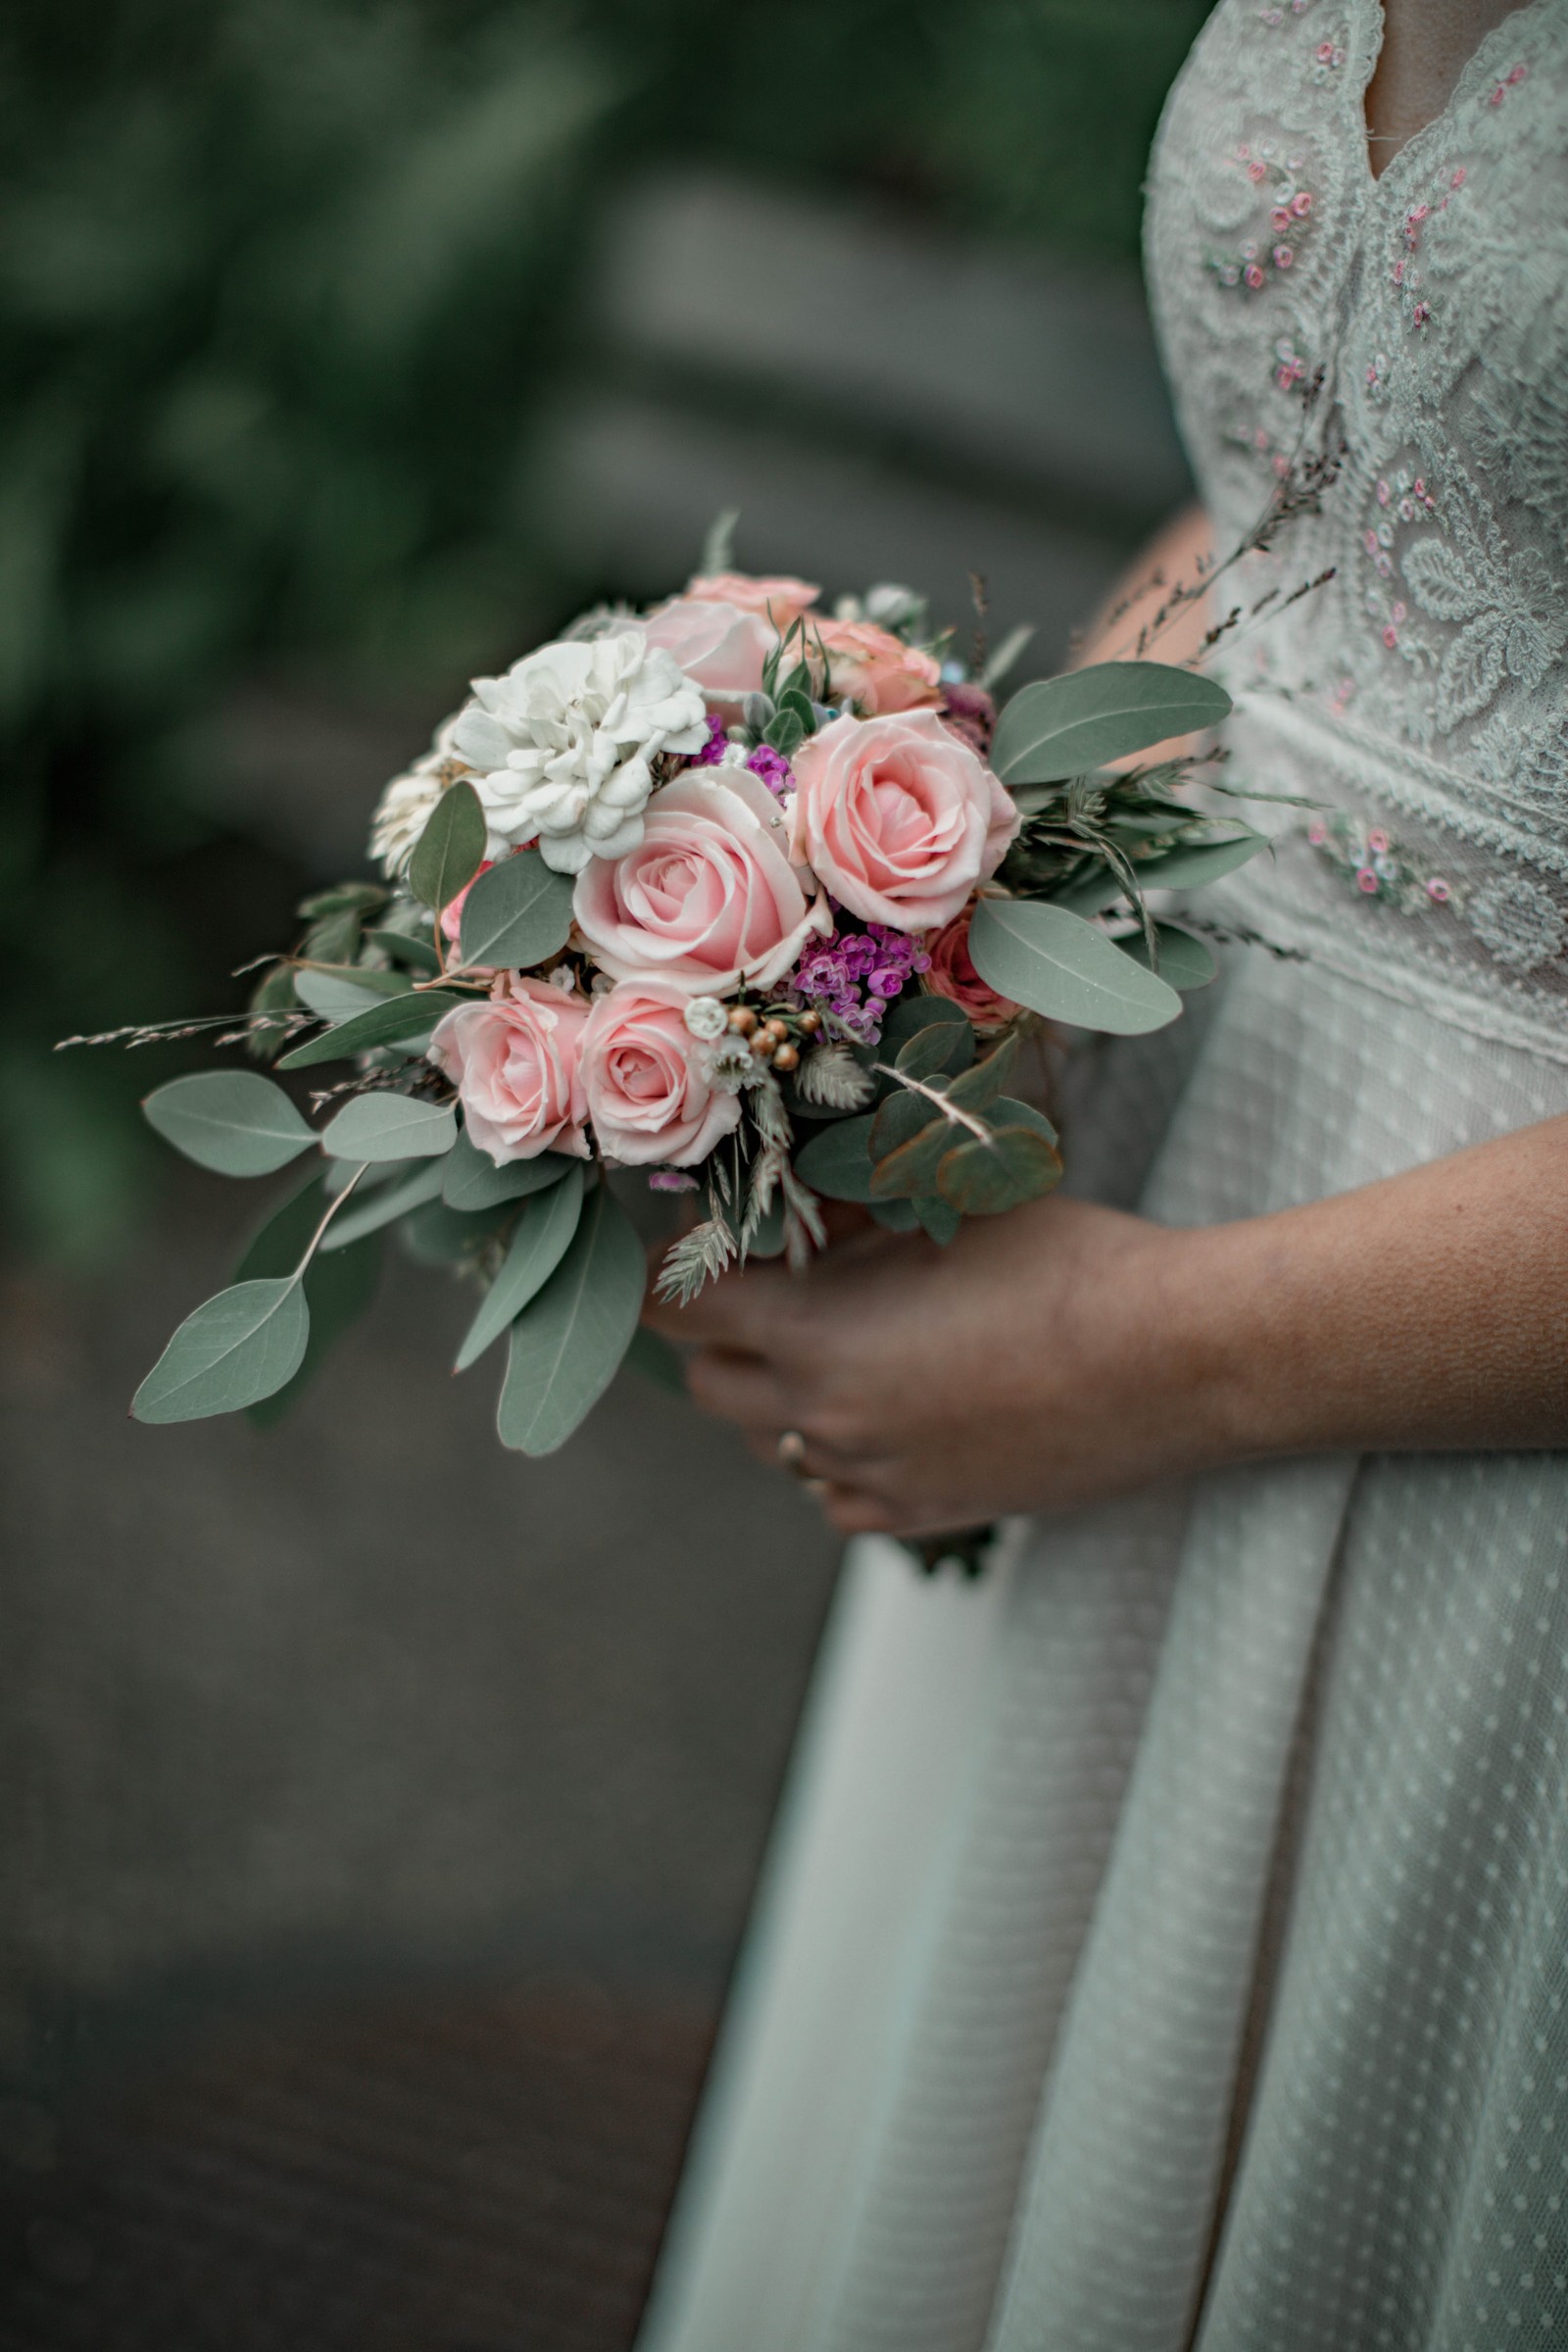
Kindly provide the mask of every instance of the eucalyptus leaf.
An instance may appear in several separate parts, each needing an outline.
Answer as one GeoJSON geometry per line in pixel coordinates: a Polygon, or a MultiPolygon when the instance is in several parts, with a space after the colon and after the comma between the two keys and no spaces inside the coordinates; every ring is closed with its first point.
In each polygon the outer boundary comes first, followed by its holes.
{"type": "Polygon", "coordinates": [[[1031,1123],[997,1127],[987,1142],[968,1138],[946,1155],[937,1173],[941,1196],[963,1215],[999,1214],[1050,1191],[1059,1180],[1063,1166],[1057,1151],[1031,1123]]]}
{"type": "Polygon", "coordinates": [[[920,1225],[932,1240],[945,1248],[955,1238],[962,1222],[961,1213],[949,1202],[939,1197],[920,1196],[909,1204],[920,1225]]]}
{"type": "Polygon", "coordinates": [[[1042,1137],[1054,1149],[1060,1144],[1057,1130],[1048,1116],[1035,1105],[1010,1098],[999,1097],[991,1108],[991,1119],[997,1127],[1019,1125],[1026,1126],[1042,1137]]]}
{"type": "Polygon", "coordinates": [[[295,971],[294,984],[299,1000],[321,1018],[330,1021],[342,1020],[382,1002],[387,996],[404,994],[407,982],[389,991],[369,984],[367,977],[358,976],[358,967],[334,970],[300,967],[295,971]]]}
{"type": "Polygon", "coordinates": [[[242,1282],[208,1300],[179,1326],[160,1358],[138,1388],[131,1405],[132,1417],[149,1425],[180,1422],[243,1409],[279,1390],[297,1371],[308,1343],[310,1316],[302,1285],[294,1276],[242,1282]]]}
{"type": "Polygon", "coordinates": [[[230,1176],[251,1177],[274,1172],[316,1142],[316,1135],[282,1088],[257,1071],[221,1070],[177,1077],[155,1090],[142,1102],[144,1116],[162,1137],[202,1167],[230,1176]]]}
{"type": "Polygon", "coordinates": [[[917,1031],[898,1052],[894,1066],[902,1076],[926,1081],[939,1074],[956,1075],[973,1063],[975,1051],[973,1028],[965,1018],[960,1026],[948,1022],[935,1022],[917,1031]]]}
{"type": "MultiPolygon", "coordinates": [[[[1185,993],[1200,989],[1214,980],[1219,965],[1207,944],[1190,932],[1170,924],[1155,924],[1159,976],[1179,992],[1185,993]]],[[[1136,961],[1152,969],[1148,941],[1141,930],[1116,943],[1136,961]]]]}
{"type": "Polygon", "coordinates": [[[454,1369],[463,1372],[497,1339],[554,1273],[569,1246],[580,1219],[584,1196],[584,1164],[574,1161],[564,1179],[523,1205],[507,1255],[484,1298],[458,1353],[454,1369]]]}
{"type": "Polygon", "coordinates": [[[825,1198],[866,1203],[871,1200],[872,1161],[868,1148],[874,1119],[871,1114],[862,1114],[837,1121],[809,1140],[796,1157],[797,1174],[814,1191],[825,1198]]]}
{"type": "Polygon", "coordinates": [[[340,1213],[328,1227],[320,1245],[321,1253],[331,1253],[417,1209],[440,1195],[443,1165],[441,1160],[429,1160],[418,1166],[405,1178],[379,1189],[367,1200],[355,1199],[354,1204],[340,1213]]]}
{"type": "Polygon", "coordinates": [[[385,1047],[413,1047],[425,1041],[444,1013],[470,1000],[446,991],[428,991],[417,994],[409,992],[349,1017],[280,1057],[279,1068],[305,1067],[385,1047]]]}
{"type": "Polygon", "coordinates": [[[1221,841],[1183,845],[1138,863],[1135,868],[1142,889],[1188,889],[1209,883],[1235,870],[1270,846],[1268,836],[1250,829],[1221,841]]]}
{"type": "Polygon", "coordinates": [[[442,1156],[454,1147],[458,1132],[455,1114],[449,1107],[420,1101],[394,1091],[379,1091],[354,1098],[339,1110],[321,1133],[322,1149],[336,1158],[373,1162],[442,1156]]]}
{"type": "Polygon", "coordinates": [[[1012,1075],[1019,1052],[1019,1040],[1014,1033],[1002,1038],[990,1053],[956,1077],[947,1090],[948,1099],[958,1107],[980,1112],[1001,1093],[1012,1075]]]}
{"type": "Polygon", "coordinates": [[[501,860],[478,877],[463,906],[460,953],[469,968],[519,968],[533,966],[558,954],[565,945],[572,922],[573,877],[555,872],[535,850],[522,850],[501,860]]]}
{"type": "Polygon", "coordinates": [[[482,806],[472,784],[462,778],[448,786],[436,803],[411,858],[408,869],[408,885],[415,896],[438,916],[475,876],[485,857],[488,829],[482,806]]]}
{"type": "Polygon", "coordinates": [[[898,1086],[884,1101],[873,1115],[867,1146],[872,1159],[879,1162],[907,1144],[943,1114],[938,1104],[925,1096],[898,1086]]]}
{"type": "Polygon", "coordinates": [[[977,972],[997,993],[1058,1022],[1113,1034],[1140,1034],[1162,1027],[1180,1015],[1181,1000],[1171,987],[1123,954],[1103,932],[1059,906],[1028,901],[982,899],[971,921],[967,948],[977,972]]]}
{"type": "Polygon", "coordinates": [[[397,1241],[414,1262],[426,1267],[473,1267],[490,1242],[512,1221],[512,1206],[505,1202],[481,1211],[456,1211],[437,1197],[416,1206],[397,1225],[397,1241]]]}
{"type": "Polygon", "coordinates": [[[380,909],[386,905],[389,894],[385,886],[364,881],[348,881],[325,888],[299,902],[297,912],[304,919],[315,920],[346,912],[365,914],[380,909]]]}
{"type": "Polygon", "coordinates": [[[1232,710],[1230,696],[1215,681],[1161,662],[1136,662],[1095,664],[1024,686],[1007,704],[999,718],[991,749],[991,765],[1004,783],[1035,784],[1084,774],[1170,738],[1214,726],[1232,710]]]}
{"type": "Polygon", "coordinates": [[[902,1234],[916,1231],[919,1226],[919,1220],[913,1203],[901,1200],[874,1200],[869,1203],[870,1216],[880,1226],[887,1230],[902,1234]]]}
{"type": "Polygon", "coordinates": [[[504,1445],[533,1456],[552,1452],[571,1435],[606,1389],[624,1356],[637,1325],[646,1284],[645,1254],[635,1232],[607,1184],[601,1181],[589,1199],[567,1253],[542,1290],[512,1327],[507,1373],[498,1408],[497,1427],[504,1445]]]}
{"type": "Polygon", "coordinates": [[[912,1138],[877,1161],[869,1181],[872,1200],[908,1200],[937,1192],[939,1164],[947,1153],[970,1131],[941,1116],[932,1120],[912,1138]]]}
{"type": "Polygon", "coordinates": [[[422,938],[389,928],[370,928],[364,934],[367,944],[395,958],[414,970],[432,976],[438,974],[441,968],[440,960],[432,944],[422,938]]]}
{"type": "Polygon", "coordinates": [[[580,1163],[564,1154],[545,1152],[532,1157],[497,1164],[462,1131],[445,1160],[441,1198],[454,1209],[472,1211],[537,1193],[559,1182],[568,1169],[580,1163]]]}
{"type": "Polygon", "coordinates": [[[382,1259],[382,1236],[368,1236],[330,1257],[316,1255],[303,1280],[310,1316],[310,1331],[306,1348],[298,1369],[282,1388],[248,1408],[247,1416],[256,1427],[270,1428],[287,1414],[316,1376],[337,1341],[367,1311],[374,1296],[382,1259]]]}

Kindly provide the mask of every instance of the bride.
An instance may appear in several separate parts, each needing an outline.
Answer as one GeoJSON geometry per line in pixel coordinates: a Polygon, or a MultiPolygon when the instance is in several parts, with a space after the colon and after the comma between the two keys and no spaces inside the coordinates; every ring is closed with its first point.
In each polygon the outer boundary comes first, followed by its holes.
{"type": "Polygon", "coordinates": [[[1203,1011],[1079,1064],[1070,1109],[1076,1196],[965,1226],[951,1248],[870,1232],[845,1237],[802,1283],[764,1266],[658,1320],[690,1343],[695,1396],[818,1482],[832,1523],[858,1535],[644,2338],[644,2352],[1243,2352],[1542,2344],[1568,2336],[1568,0],[1221,0],[1170,100],[1152,163],[1148,279],[1206,515],[1184,520],[1159,553],[1168,574],[1243,538],[1302,430],[1301,384],[1325,374],[1305,428],[1346,451],[1322,512],[1260,559],[1255,592],[1336,567],[1332,584],[1222,651],[1234,778],[1316,804],[1222,891],[1236,945],[1203,1011]],[[877,1532],[937,1530],[1017,1514],[986,1579],[924,1582],[877,1532]]]}

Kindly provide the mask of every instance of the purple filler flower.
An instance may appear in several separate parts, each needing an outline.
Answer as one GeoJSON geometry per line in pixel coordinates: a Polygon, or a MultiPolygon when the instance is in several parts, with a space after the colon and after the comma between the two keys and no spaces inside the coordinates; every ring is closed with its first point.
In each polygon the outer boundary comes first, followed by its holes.
{"type": "Polygon", "coordinates": [[[785,985],[798,1000],[830,1011],[850,1035],[869,1044],[877,1041],[888,1004],[902,994],[911,977],[928,969],[931,961],[919,938],[874,922],[861,929],[841,930],[812,942],[785,985]]]}

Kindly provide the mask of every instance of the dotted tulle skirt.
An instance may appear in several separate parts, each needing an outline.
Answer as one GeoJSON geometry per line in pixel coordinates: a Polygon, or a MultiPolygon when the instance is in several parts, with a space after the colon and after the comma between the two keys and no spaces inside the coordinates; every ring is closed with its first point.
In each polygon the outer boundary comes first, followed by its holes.
{"type": "MultiPolygon", "coordinates": [[[[849,1560],[640,2352],[1452,2352],[1568,2338],[1568,1455],[1322,1458],[1227,1473],[1056,1523],[1008,1529],[996,1569],[978,1585],[919,1579],[892,1545],[859,1544],[849,1560]]],[[[1329,972],[1245,951],[1178,1030],[1101,1049],[1078,1071],[1069,1139],[1075,1187],[1179,1224],[1235,1218],[1337,1192],[1568,1108],[1568,1068],[1474,1037],[1329,972]]]]}

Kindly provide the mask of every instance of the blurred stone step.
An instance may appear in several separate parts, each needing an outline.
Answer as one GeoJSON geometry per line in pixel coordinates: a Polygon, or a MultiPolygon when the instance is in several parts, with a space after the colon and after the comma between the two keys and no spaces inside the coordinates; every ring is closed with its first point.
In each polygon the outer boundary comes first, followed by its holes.
{"type": "Polygon", "coordinates": [[[52,2165],[0,2177],[0,2345],[8,2352],[625,2352],[637,2324],[712,2032],[705,2006],[613,1991],[581,1977],[485,1992],[448,1988],[243,2023],[66,2112],[52,2165]]]}
{"type": "Polygon", "coordinates": [[[1137,272],[1121,265],[1082,266],[894,220],[848,204],[795,195],[727,173],[658,175],[634,187],[613,212],[606,241],[595,315],[608,351],[660,363],[667,385],[794,397],[811,414],[829,410],[920,446],[981,481],[1079,504],[1087,496],[1137,521],[1159,515],[1188,493],[1189,484],[1137,272]]]}

